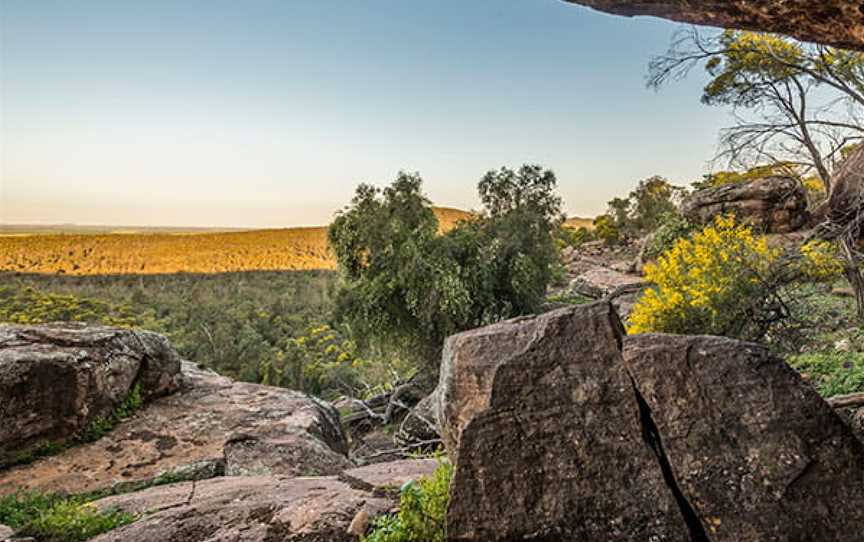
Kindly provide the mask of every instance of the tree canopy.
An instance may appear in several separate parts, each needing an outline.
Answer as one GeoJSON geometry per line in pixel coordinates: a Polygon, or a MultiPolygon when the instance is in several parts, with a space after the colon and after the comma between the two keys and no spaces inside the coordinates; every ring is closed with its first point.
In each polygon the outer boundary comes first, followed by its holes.
{"type": "Polygon", "coordinates": [[[349,206],[340,212],[329,231],[330,240],[344,278],[337,302],[337,318],[348,322],[359,337],[376,338],[409,348],[427,361],[437,359],[445,337],[457,332],[537,310],[543,301],[557,261],[553,232],[561,220],[561,200],[555,193],[556,181],[554,173],[534,165],[526,165],[516,171],[505,168],[485,174],[477,187],[485,209],[475,218],[462,222],[447,233],[438,234],[436,220],[429,201],[422,192],[422,180],[418,174],[400,173],[392,184],[382,190],[368,185],[360,185],[349,206]]]}
{"type": "Polygon", "coordinates": [[[653,59],[649,67],[649,86],[659,87],[670,80],[686,76],[693,67],[702,63],[710,78],[703,89],[701,100],[707,105],[731,107],[735,114],[735,124],[723,131],[718,158],[735,167],[748,169],[755,166],[776,163],[790,164],[798,168],[803,178],[815,173],[829,191],[831,173],[842,158],[842,150],[864,137],[864,129],[860,120],[864,98],[864,54],[804,43],[777,35],[728,30],[709,37],[692,30],[679,34],[666,54],[653,59]]]}

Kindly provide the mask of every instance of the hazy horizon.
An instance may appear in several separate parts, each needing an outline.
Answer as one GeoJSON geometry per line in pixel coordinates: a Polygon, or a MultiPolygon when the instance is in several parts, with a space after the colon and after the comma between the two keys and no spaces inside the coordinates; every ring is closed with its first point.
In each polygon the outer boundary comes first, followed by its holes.
{"type": "Polygon", "coordinates": [[[620,19],[556,0],[411,3],[387,0],[365,2],[248,2],[210,1],[127,3],[2,0],[0,18],[0,108],[0,223],[158,227],[269,228],[324,225],[349,201],[358,182],[389,183],[399,170],[420,171],[427,195],[437,206],[476,209],[475,185],[486,170],[532,162],[555,170],[569,216],[594,216],[604,211],[606,201],[631,189],[638,180],[658,173],[681,185],[701,177],[715,148],[718,130],[728,119],[726,111],[700,105],[701,74],[656,93],[645,88],[644,78],[651,55],[663,52],[679,25],[648,18],[620,19]]]}

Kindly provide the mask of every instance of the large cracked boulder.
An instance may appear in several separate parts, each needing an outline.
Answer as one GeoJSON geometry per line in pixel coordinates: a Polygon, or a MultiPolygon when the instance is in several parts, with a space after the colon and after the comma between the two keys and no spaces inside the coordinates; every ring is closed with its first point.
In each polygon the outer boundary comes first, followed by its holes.
{"type": "Polygon", "coordinates": [[[864,446],[831,408],[784,362],[759,346],[730,339],[657,335],[626,337],[610,304],[596,303],[503,323],[448,338],[442,369],[441,424],[448,450],[456,465],[448,514],[448,531],[452,541],[696,541],[725,542],[801,541],[846,542],[859,539],[864,526],[864,446]]]}
{"type": "Polygon", "coordinates": [[[738,220],[747,222],[760,231],[766,233],[786,233],[798,230],[807,225],[809,221],[806,192],[799,182],[791,177],[777,176],[771,176],[740,183],[733,183],[697,191],[686,198],[682,204],[682,213],[691,221],[698,224],[709,224],[715,217],[730,213],[734,214],[738,220]]]}
{"type": "Polygon", "coordinates": [[[164,395],[176,390],[179,382],[180,359],[165,337],[154,333],[73,323],[35,326],[15,325],[0,325],[0,453],[0,463],[11,462],[41,446],[64,443],[98,417],[107,416],[125,400],[134,386],[138,385],[144,400],[164,395]]]}
{"type": "Polygon", "coordinates": [[[537,317],[511,321],[457,335],[448,339],[441,378],[447,382],[441,423],[447,448],[456,465],[448,514],[448,533],[452,540],[489,541],[503,540],[685,541],[687,528],[650,447],[644,443],[635,398],[620,352],[623,329],[611,305],[600,303],[578,308],[557,310],[537,317]]]}
{"type": "Polygon", "coordinates": [[[77,493],[112,488],[119,490],[138,487],[158,478],[200,479],[228,473],[234,475],[262,474],[288,476],[334,475],[351,466],[347,458],[347,440],[341,428],[338,413],[331,405],[300,392],[280,388],[233,381],[184,361],[180,391],[155,400],[96,442],[78,445],[51,457],[0,472],[0,496],[18,488],[77,493]]]}

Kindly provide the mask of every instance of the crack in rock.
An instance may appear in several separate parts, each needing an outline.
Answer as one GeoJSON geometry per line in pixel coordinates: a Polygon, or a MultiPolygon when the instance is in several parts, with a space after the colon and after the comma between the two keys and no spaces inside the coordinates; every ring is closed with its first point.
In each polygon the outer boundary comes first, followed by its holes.
{"type": "Polygon", "coordinates": [[[665,482],[672,494],[679,508],[690,535],[691,542],[710,542],[710,539],[695,510],[687,499],[678,485],[670,462],[665,452],[660,434],[656,424],[653,419],[650,407],[640,392],[635,382],[631,377],[633,389],[638,406],[643,439],[655,454],[665,482]]]}

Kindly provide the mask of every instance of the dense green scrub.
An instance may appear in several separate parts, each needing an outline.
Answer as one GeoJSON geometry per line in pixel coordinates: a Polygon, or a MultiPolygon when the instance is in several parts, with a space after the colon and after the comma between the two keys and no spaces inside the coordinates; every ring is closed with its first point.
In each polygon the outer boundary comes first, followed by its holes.
{"type": "Polygon", "coordinates": [[[326,319],[330,313],[336,276],[334,272],[258,272],[215,274],[192,274],[113,276],[0,275],[0,320],[23,323],[74,320],[139,327],[165,333],[183,357],[212,368],[223,374],[246,381],[259,381],[258,366],[266,359],[272,359],[285,349],[288,339],[303,334],[312,324],[326,319]]]}
{"type": "Polygon", "coordinates": [[[0,523],[15,529],[18,536],[31,537],[38,542],[83,542],[103,533],[135,521],[135,516],[116,510],[108,510],[100,511],[85,498],[79,497],[65,497],[57,494],[36,492],[18,492],[0,498],[0,523]]]}

